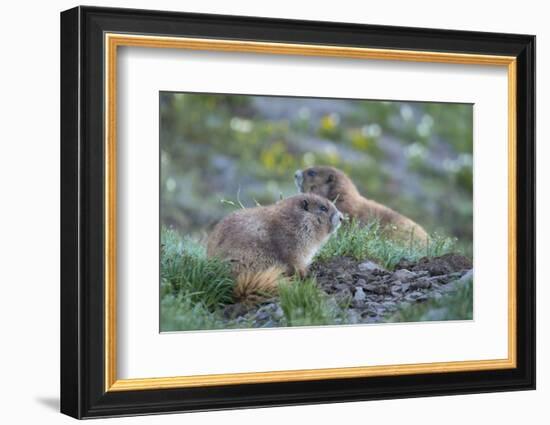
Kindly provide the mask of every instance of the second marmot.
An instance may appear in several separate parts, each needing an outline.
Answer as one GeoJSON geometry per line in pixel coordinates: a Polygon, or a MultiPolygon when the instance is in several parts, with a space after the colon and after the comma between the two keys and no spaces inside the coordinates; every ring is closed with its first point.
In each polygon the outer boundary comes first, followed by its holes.
{"type": "Polygon", "coordinates": [[[333,201],[338,209],[343,213],[364,223],[373,220],[379,220],[380,224],[390,229],[395,236],[406,239],[412,238],[423,243],[427,243],[428,235],[422,227],[407,217],[377,202],[362,196],[350,178],[342,171],[330,166],[316,166],[302,170],[297,170],[294,176],[297,187],[302,193],[314,193],[333,201]]]}

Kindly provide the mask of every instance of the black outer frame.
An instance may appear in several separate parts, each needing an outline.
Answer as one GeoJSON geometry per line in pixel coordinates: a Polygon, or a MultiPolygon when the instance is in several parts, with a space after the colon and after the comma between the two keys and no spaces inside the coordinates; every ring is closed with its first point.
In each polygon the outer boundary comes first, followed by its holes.
{"type": "Polygon", "coordinates": [[[78,7],[61,13],[61,412],[77,418],[304,404],[535,389],[535,36],[382,26],[153,11],[87,7],[78,7]],[[110,32],[345,46],[517,56],[517,307],[517,368],[506,370],[425,374],[296,382],[252,384],[198,388],[113,392],[104,392],[104,162],[104,121],[104,53],[103,34],[110,32]]]}

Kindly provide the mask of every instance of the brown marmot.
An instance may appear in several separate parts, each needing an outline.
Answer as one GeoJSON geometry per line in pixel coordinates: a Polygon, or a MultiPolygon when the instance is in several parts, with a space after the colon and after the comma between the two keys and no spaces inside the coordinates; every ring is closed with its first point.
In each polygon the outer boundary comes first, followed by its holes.
{"type": "Polygon", "coordinates": [[[236,277],[235,296],[240,299],[246,299],[250,293],[274,293],[282,274],[289,276],[297,273],[302,277],[306,276],[308,266],[317,252],[340,226],[343,216],[329,200],[313,194],[300,194],[288,198],[271,205],[239,210],[222,219],[214,228],[207,239],[207,256],[229,261],[232,265],[232,271],[236,277]]]}
{"type": "Polygon", "coordinates": [[[294,176],[297,187],[302,193],[314,193],[333,201],[338,209],[343,213],[364,223],[378,219],[380,224],[390,231],[393,236],[408,240],[412,239],[424,243],[428,242],[428,234],[419,224],[391,209],[375,201],[362,196],[350,178],[342,171],[330,166],[316,166],[302,170],[297,170],[294,176]]]}

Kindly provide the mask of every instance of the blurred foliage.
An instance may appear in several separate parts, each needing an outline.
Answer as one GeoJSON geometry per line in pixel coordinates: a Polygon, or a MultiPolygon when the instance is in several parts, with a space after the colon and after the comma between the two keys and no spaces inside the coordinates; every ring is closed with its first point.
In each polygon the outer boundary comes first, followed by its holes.
{"type": "Polygon", "coordinates": [[[295,170],[316,164],[334,165],[349,174],[363,195],[385,204],[410,217],[422,225],[431,233],[435,231],[458,238],[471,246],[472,232],[472,105],[443,103],[378,101],[259,96],[193,94],[160,92],[161,201],[161,220],[164,225],[173,227],[183,234],[201,235],[231,210],[232,206],[219,200],[238,197],[245,206],[264,205],[297,193],[292,178],[295,170]]]}

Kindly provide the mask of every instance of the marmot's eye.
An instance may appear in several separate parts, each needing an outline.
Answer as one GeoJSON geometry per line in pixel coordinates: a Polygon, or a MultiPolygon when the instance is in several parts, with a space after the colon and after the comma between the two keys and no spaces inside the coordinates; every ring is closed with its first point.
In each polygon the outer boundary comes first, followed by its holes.
{"type": "Polygon", "coordinates": [[[320,207],[321,211],[326,212],[328,212],[328,208],[326,206],[322,206],[320,207]]]}
{"type": "Polygon", "coordinates": [[[317,174],[316,173],[314,170],[308,170],[307,173],[308,176],[313,177],[317,174]]]}

